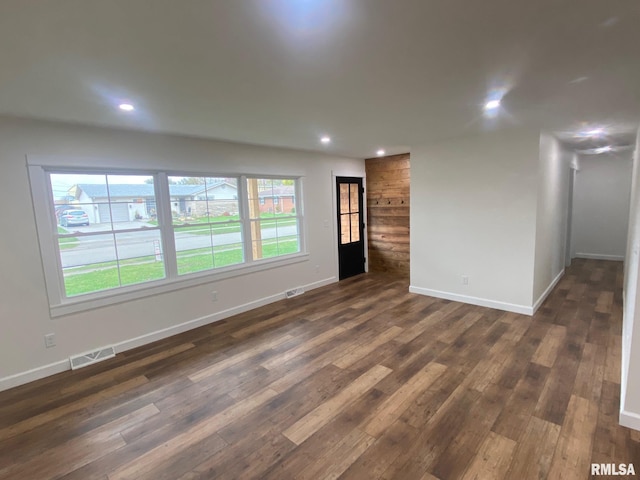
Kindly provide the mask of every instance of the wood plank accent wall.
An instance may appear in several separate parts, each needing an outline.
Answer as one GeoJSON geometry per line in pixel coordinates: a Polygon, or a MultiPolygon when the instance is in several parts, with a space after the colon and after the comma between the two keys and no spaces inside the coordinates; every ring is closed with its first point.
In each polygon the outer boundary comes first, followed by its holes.
{"type": "Polygon", "coordinates": [[[369,271],[387,272],[409,277],[409,258],[410,246],[409,234],[410,224],[409,216],[410,210],[410,156],[408,153],[384,157],[365,159],[366,179],[367,226],[369,257],[369,271]]]}

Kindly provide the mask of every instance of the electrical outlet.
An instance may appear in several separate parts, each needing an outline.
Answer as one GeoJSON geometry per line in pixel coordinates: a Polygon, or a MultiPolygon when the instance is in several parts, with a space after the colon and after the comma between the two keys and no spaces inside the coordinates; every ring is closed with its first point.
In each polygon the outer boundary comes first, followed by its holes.
{"type": "Polygon", "coordinates": [[[469,277],[467,275],[463,275],[462,278],[462,284],[464,285],[468,285],[469,283],[469,277]]]}
{"type": "Polygon", "coordinates": [[[315,273],[319,273],[320,269],[320,266],[319,265],[315,265],[315,273]]]}
{"type": "Polygon", "coordinates": [[[56,345],[55,338],[55,334],[53,333],[49,333],[51,334],[46,334],[44,337],[45,343],[45,347],[48,348],[54,347],[56,345]]]}
{"type": "Polygon", "coordinates": [[[215,302],[218,300],[218,292],[216,291],[212,291],[211,294],[211,299],[214,303],[215,302]]]}

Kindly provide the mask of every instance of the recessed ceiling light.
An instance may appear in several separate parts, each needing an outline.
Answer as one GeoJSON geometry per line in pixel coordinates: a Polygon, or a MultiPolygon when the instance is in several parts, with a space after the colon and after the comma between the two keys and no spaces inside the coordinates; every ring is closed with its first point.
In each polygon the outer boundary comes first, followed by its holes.
{"type": "Polygon", "coordinates": [[[376,154],[379,156],[384,156],[386,152],[385,151],[384,149],[381,149],[377,150],[376,154]]]}
{"type": "Polygon", "coordinates": [[[331,142],[331,138],[328,136],[322,136],[320,140],[323,144],[327,144],[331,142]]]}
{"type": "Polygon", "coordinates": [[[575,132],[573,135],[574,138],[580,138],[582,139],[603,137],[606,133],[605,128],[600,127],[594,128],[592,127],[588,129],[581,129],[575,132]]]}
{"type": "Polygon", "coordinates": [[[610,152],[614,149],[613,148],[612,146],[603,146],[605,147],[601,147],[594,150],[596,154],[597,153],[605,153],[610,152]]]}
{"type": "Polygon", "coordinates": [[[135,110],[135,107],[131,104],[127,103],[123,103],[119,105],[119,109],[123,111],[130,112],[135,110]]]}
{"type": "Polygon", "coordinates": [[[568,82],[570,84],[576,84],[581,83],[589,79],[585,76],[580,76],[582,77],[578,77],[568,82]]]}
{"type": "Polygon", "coordinates": [[[497,99],[493,100],[491,100],[486,103],[483,109],[487,111],[494,110],[500,107],[501,101],[497,99]]]}
{"type": "Polygon", "coordinates": [[[605,131],[601,128],[597,128],[597,129],[590,130],[584,133],[588,136],[591,137],[596,137],[601,136],[604,132],[605,131]]]}

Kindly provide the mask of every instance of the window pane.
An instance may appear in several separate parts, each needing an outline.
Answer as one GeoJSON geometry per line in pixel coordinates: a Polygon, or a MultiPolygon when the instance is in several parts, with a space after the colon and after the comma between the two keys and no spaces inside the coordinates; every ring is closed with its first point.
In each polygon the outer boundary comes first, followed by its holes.
{"type": "Polygon", "coordinates": [[[228,243],[214,247],[214,260],[216,268],[224,267],[230,265],[239,264],[244,262],[244,254],[243,243],[228,243]]]}
{"type": "Polygon", "coordinates": [[[299,252],[299,241],[298,224],[296,218],[285,218],[277,220],[277,239],[278,255],[283,255],[295,253],[299,252]]]}
{"type": "Polygon", "coordinates": [[[72,228],[76,231],[87,232],[109,231],[113,229],[124,229],[143,228],[155,225],[155,196],[153,177],[141,175],[120,175],[74,174],[50,174],[56,222],[63,228],[72,228]]]}
{"type": "Polygon", "coordinates": [[[239,219],[238,186],[236,178],[207,178],[206,182],[208,206],[208,214],[211,218],[211,221],[227,220],[231,218],[235,220],[239,219]]]}
{"type": "Polygon", "coordinates": [[[177,255],[178,273],[182,275],[240,263],[244,262],[244,253],[242,241],[241,226],[240,222],[226,222],[224,223],[199,224],[176,228],[174,233],[177,255]]]}
{"type": "Polygon", "coordinates": [[[358,184],[349,184],[350,188],[350,212],[352,213],[359,212],[359,194],[358,189],[359,191],[358,184]]]}
{"type": "Polygon", "coordinates": [[[226,221],[230,219],[239,220],[239,207],[238,200],[237,179],[233,178],[197,177],[184,177],[170,176],[169,181],[169,187],[171,199],[171,208],[174,224],[181,224],[206,223],[218,221],[226,221]]]}
{"type": "Polygon", "coordinates": [[[65,228],[85,227],[87,223],[94,226],[97,222],[96,213],[94,206],[95,202],[84,190],[96,190],[90,193],[104,192],[106,196],[106,176],[98,174],[72,174],[64,173],[60,174],[52,173],[50,179],[55,218],[56,223],[65,228]],[[86,214],[86,219],[81,219],[76,216],[80,212],[86,214]]]}
{"type": "Polygon", "coordinates": [[[152,219],[147,207],[151,203],[155,203],[155,188],[153,182],[153,177],[138,175],[107,175],[107,185],[108,197],[102,196],[102,192],[88,192],[99,196],[92,196],[92,201],[98,202],[98,211],[100,218],[100,223],[111,223],[114,229],[124,229],[143,228],[156,225],[147,223],[152,219]]]}
{"type": "Polygon", "coordinates": [[[351,214],[351,242],[357,242],[360,240],[359,219],[359,213],[353,213],[355,214],[351,214]]]}
{"type": "Polygon", "coordinates": [[[61,262],[63,269],[71,267],[82,266],[92,264],[100,264],[117,260],[114,238],[112,234],[85,236],[73,236],[73,234],[68,234],[58,239],[60,251],[61,262]]]}
{"type": "Polygon", "coordinates": [[[175,229],[174,235],[176,248],[178,271],[180,275],[201,271],[214,268],[211,230],[211,226],[207,224],[191,226],[175,229]]]}
{"type": "Polygon", "coordinates": [[[137,232],[116,234],[116,244],[119,263],[121,285],[127,285],[147,282],[160,279],[165,277],[164,268],[164,258],[162,252],[160,232],[156,230],[145,232],[137,232]]]}
{"type": "Polygon", "coordinates": [[[341,236],[341,244],[347,244],[351,242],[350,235],[350,214],[342,214],[340,216],[341,228],[340,226],[341,236]]]}
{"type": "Polygon", "coordinates": [[[120,286],[116,251],[114,238],[112,234],[102,235],[82,236],[78,237],[70,236],[58,238],[65,291],[68,297],[114,288],[120,286]]]}
{"type": "Polygon", "coordinates": [[[349,213],[349,184],[340,184],[340,213],[349,213]]]}
{"type": "MultiPolygon", "coordinates": [[[[280,240],[279,233],[276,221],[272,219],[272,220],[268,222],[257,220],[252,222],[253,225],[252,232],[257,233],[254,237],[253,244],[254,259],[267,258],[294,252],[288,252],[280,251],[279,246],[280,240]]],[[[297,242],[297,233],[295,236],[297,242]]]]}
{"type": "Polygon", "coordinates": [[[87,269],[80,271],[63,271],[65,286],[65,293],[67,297],[71,297],[120,287],[118,268],[112,268],[100,269],[102,268],[91,269],[88,265],[87,269]]]}
{"type": "Polygon", "coordinates": [[[247,182],[247,189],[251,222],[251,242],[253,259],[267,258],[294,253],[300,251],[300,236],[298,228],[298,219],[296,215],[296,180],[291,178],[271,179],[249,178],[247,182]]]}
{"type": "Polygon", "coordinates": [[[219,199],[217,200],[209,200],[207,206],[208,220],[211,222],[226,222],[239,220],[239,205],[237,199],[219,199]]]}
{"type": "Polygon", "coordinates": [[[212,238],[214,257],[214,263],[216,268],[242,263],[244,262],[244,249],[241,228],[241,224],[233,222],[224,224],[212,224],[212,238]]]}
{"type": "Polygon", "coordinates": [[[183,208],[179,214],[175,213],[172,214],[172,221],[174,225],[193,224],[201,223],[206,224],[208,219],[207,214],[208,208],[206,200],[190,200],[188,199],[183,202],[183,208]]]}

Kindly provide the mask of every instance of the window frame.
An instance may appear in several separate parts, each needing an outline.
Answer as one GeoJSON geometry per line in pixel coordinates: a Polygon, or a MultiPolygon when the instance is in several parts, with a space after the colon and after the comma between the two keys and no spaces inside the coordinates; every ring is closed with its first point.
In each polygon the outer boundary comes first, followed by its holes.
{"type": "MultiPolygon", "coordinates": [[[[293,204],[295,212],[287,214],[282,213],[280,218],[295,218],[296,220],[298,238],[300,251],[303,251],[303,247],[304,225],[302,212],[298,211],[297,207],[293,204]]],[[[260,211],[258,218],[252,218],[250,214],[249,201],[250,203],[248,191],[243,196],[249,200],[246,204],[246,227],[245,231],[252,232],[252,224],[258,222],[262,220],[261,214],[264,212],[260,211]]],[[[248,179],[265,180],[288,180],[293,179],[290,177],[267,176],[248,175],[243,178],[244,184],[244,188],[248,190],[248,179]]],[[[258,196],[258,201],[259,207],[264,205],[261,200],[267,198],[272,198],[272,204],[274,211],[272,212],[275,216],[275,205],[273,201],[276,196],[272,191],[272,195],[268,197],[262,196],[258,196]]],[[[252,251],[253,249],[253,237],[244,244],[253,259],[252,251]]],[[[278,255],[271,257],[262,257],[253,261],[261,262],[273,258],[280,258],[287,255],[295,255],[291,254],[278,255]]],[[[299,188],[298,183],[294,182],[294,198],[298,195],[299,188]]],[[[280,236],[276,235],[277,243],[280,236]]],[[[277,222],[277,217],[275,217],[277,222]]]]}
{"type": "Polygon", "coordinates": [[[248,220],[248,202],[246,188],[246,178],[294,179],[295,196],[303,197],[303,175],[232,174],[216,172],[196,172],[180,170],[132,169],[77,165],[57,163],[27,158],[27,167],[44,277],[50,312],[52,318],[195,286],[306,261],[309,257],[306,241],[306,224],[300,203],[296,202],[296,216],[298,220],[299,252],[254,260],[251,255],[250,235],[245,229],[248,220]],[[127,175],[142,175],[154,177],[156,212],[161,241],[165,272],[165,278],[68,297],[65,293],[65,286],[59,247],[54,240],[57,233],[57,224],[53,224],[55,216],[55,207],[49,173],[127,175]],[[169,176],[233,177],[238,179],[238,200],[245,259],[242,263],[185,274],[178,275],[174,231],[171,210],[172,204],[168,180],[169,176]]]}

